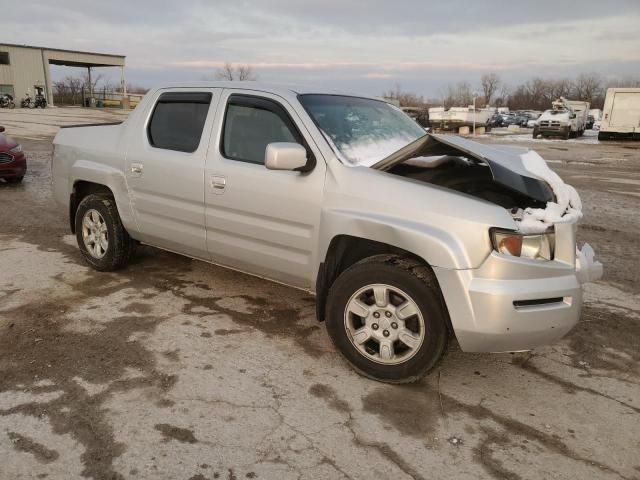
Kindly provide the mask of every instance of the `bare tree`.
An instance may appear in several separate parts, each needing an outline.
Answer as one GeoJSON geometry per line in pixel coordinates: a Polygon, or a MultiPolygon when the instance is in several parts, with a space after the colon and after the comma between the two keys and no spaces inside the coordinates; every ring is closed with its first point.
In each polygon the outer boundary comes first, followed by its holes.
{"type": "Polygon", "coordinates": [[[257,79],[257,75],[253,71],[252,67],[248,64],[235,66],[230,62],[226,62],[223,67],[220,68],[216,71],[215,78],[219,80],[234,81],[254,81],[257,79]]]}
{"type": "Polygon", "coordinates": [[[258,78],[254,73],[252,67],[249,65],[242,65],[236,67],[237,77],[239,81],[254,81],[258,78]]]}
{"type": "Polygon", "coordinates": [[[89,77],[88,73],[85,73],[82,80],[84,88],[90,91],[95,91],[99,83],[104,79],[104,75],[101,73],[92,72],[91,79],[91,84],[89,84],[89,77]]]}
{"type": "Polygon", "coordinates": [[[401,107],[424,107],[425,103],[424,98],[412,92],[404,91],[399,84],[396,84],[395,88],[386,92],[382,93],[383,98],[397,101],[401,107]]]}
{"type": "Polygon", "coordinates": [[[601,77],[595,74],[581,74],[576,79],[574,83],[573,94],[578,99],[592,102],[602,96],[603,96],[603,83],[601,77]]]}
{"type": "Polygon", "coordinates": [[[77,102],[78,97],[82,89],[83,83],[83,79],[69,75],[63,80],[65,84],[69,91],[71,98],[71,103],[75,105],[77,102]]]}
{"type": "Polygon", "coordinates": [[[463,81],[453,85],[448,85],[441,89],[440,90],[440,95],[443,99],[443,106],[448,107],[470,106],[473,102],[473,89],[469,83],[463,81]]]}
{"type": "Polygon", "coordinates": [[[507,105],[508,100],[510,92],[509,88],[506,84],[502,84],[502,85],[498,94],[497,92],[497,96],[494,103],[496,107],[502,107],[507,105]]]}
{"type": "Polygon", "coordinates": [[[481,83],[484,95],[484,101],[487,106],[491,104],[491,101],[494,95],[497,91],[500,86],[501,82],[500,78],[497,74],[493,73],[490,73],[481,75],[481,83]]]}

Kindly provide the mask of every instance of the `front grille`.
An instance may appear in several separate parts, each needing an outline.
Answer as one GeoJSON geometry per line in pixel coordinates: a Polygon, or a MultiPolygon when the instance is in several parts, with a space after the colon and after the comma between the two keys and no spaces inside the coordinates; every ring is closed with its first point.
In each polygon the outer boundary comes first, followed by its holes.
{"type": "Polygon", "coordinates": [[[0,164],[3,164],[11,162],[13,159],[13,158],[10,154],[3,152],[1,153],[0,154],[0,164]]]}
{"type": "Polygon", "coordinates": [[[558,127],[560,126],[560,122],[558,121],[541,121],[540,124],[540,126],[547,127],[558,127]]]}

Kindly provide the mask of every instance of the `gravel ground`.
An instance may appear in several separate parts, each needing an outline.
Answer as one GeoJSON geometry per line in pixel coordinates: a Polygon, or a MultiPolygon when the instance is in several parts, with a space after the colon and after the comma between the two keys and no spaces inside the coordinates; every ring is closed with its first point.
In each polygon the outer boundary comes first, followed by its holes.
{"type": "Polygon", "coordinates": [[[582,195],[586,213],[578,237],[592,244],[605,266],[605,278],[586,287],[586,302],[580,324],[559,344],[524,354],[464,354],[453,341],[440,368],[419,384],[392,387],[360,378],[345,364],[331,346],[323,326],[314,320],[314,299],[303,292],[148,247],[142,248],[132,265],[120,273],[97,273],[86,267],[69,232],[67,218],[52,203],[50,180],[51,140],[59,124],[111,121],[123,117],[120,112],[61,109],[0,112],[0,123],[25,145],[30,169],[22,185],[0,184],[0,457],[0,479],[144,478],[157,479],[323,478],[454,478],[459,479],[640,478],[640,273],[639,243],[640,145],[597,143],[593,136],[573,141],[532,141],[529,135],[496,133],[478,138],[482,141],[532,146],[582,195]]]}

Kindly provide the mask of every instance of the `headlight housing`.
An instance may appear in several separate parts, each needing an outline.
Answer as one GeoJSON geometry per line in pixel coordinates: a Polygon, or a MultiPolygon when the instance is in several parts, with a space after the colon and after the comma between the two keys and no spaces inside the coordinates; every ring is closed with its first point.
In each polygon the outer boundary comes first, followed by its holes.
{"type": "Polygon", "coordinates": [[[10,149],[9,150],[10,153],[15,154],[22,152],[22,148],[21,144],[19,144],[14,147],[10,149]]]}
{"type": "Polygon", "coordinates": [[[491,229],[491,239],[494,250],[505,255],[535,260],[548,261],[554,259],[555,239],[555,231],[551,229],[544,233],[538,234],[524,234],[509,230],[491,229]]]}

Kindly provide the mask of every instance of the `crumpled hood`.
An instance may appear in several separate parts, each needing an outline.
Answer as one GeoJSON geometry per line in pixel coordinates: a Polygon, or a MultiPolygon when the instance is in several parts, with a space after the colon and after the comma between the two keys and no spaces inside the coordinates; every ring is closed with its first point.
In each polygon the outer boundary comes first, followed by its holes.
{"type": "Polygon", "coordinates": [[[522,156],[528,152],[528,148],[499,145],[485,145],[454,135],[432,134],[426,134],[372,166],[371,168],[386,171],[398,164],[415,157],[448,155],[469,157],[489,166],[494,182],[540,202],[554,201],[553,191],[547,183],[527,170],[524,165],[522,156]]]}

